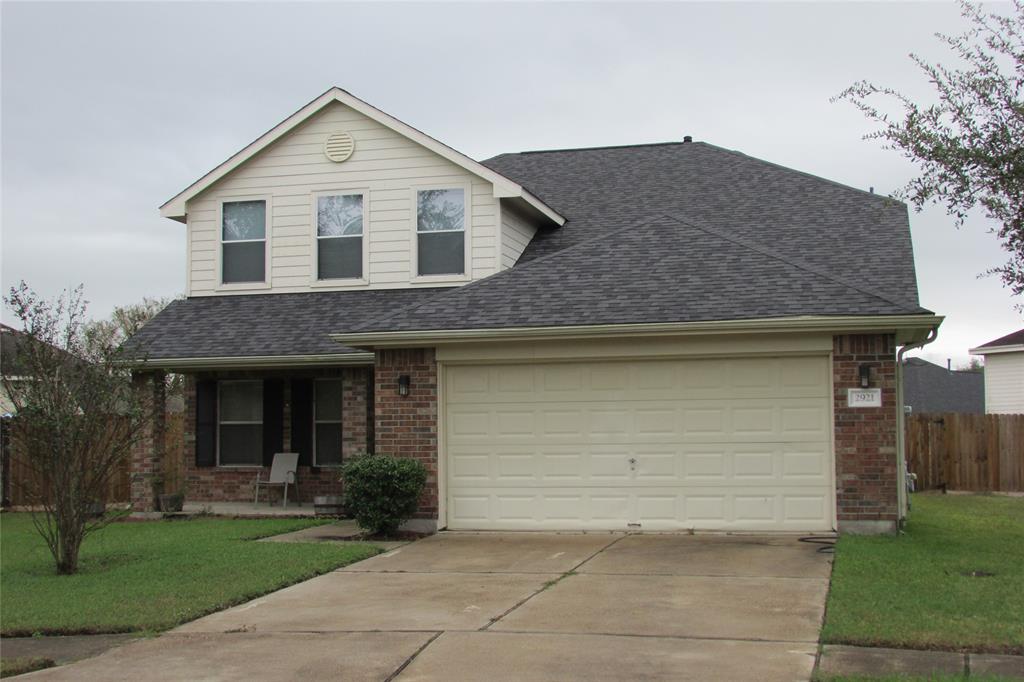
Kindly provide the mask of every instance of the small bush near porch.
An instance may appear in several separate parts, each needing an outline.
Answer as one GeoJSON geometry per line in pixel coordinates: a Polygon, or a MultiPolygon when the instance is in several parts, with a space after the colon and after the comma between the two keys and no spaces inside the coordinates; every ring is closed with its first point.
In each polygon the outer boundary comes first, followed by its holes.
{"type": "Polygon", "coordinates": [[[0,634],[7,636],[41,634],[76,634],[163,630],[378,553],[378,548],[360,544],[337,544],[259,543],[251,540],[323,523],[312,519],[203,519],[112,524],[96,532],[83,546],[80,573],[68,576],[56,575],[50,555],[27,514],[4,514],[0,519],[0,591],[4,595],[0,612],[0,634]]]}
{"type": "Polygon", "coordinates": [[[838,542],[822,642],[856,645],[1024,654],[1024,534],[1024,499],[1001,496],[916,494],[905,535],[874,537],[842,536],[838,542]]]}

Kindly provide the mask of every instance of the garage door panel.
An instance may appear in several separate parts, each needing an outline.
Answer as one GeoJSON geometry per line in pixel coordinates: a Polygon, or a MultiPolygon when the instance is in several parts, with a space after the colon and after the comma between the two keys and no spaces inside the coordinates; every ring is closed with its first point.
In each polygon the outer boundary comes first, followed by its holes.
{"type": "Polygon", "coordinates": [[[639,523],[642,529],[677,529],[824,530],[831,527],[833,513],[827,358],[789,358],[623,361],[449,367],[446,371],[445,440],[448,462],[448,527],[487,529],[623,529],[639,523]]]}
{"type": "Polygon", "coordinates": [[[455,527],[484,527],[498,529],[628,529],[633,518],[642,530],[815,530],[829,515],[830,498],[824,494],[784,494],[771,487],[741,493],[719,488],[684,493],[675,488],[666,488],[627,492],[594,490],[583,493],[569,489],[536,490],[525,488],[496,491],[487,495],[453,495],[449,523],[455,527]]]}
{"type": "Polygon", "coordinates": [[[667,401],[569,402],[529,405],[524,403],[498,402],[484,405],[480,404],[449,403],[447,407],[448,434],[450,442],[486,444],[490,442],[526,443],[543,442],[567,442],[593,444],[634,441],[655,443],[774,442],[817,441],[827,440],[829,432],[829,408],[823,399],[798,398],[777,400],[773,403],[757,399],[701,401],[680,398],[666,406],[667,401]]]}
{"type": "Polygon", "coordinates": [[[543,487],[559,487],[574,482],[597,485],[661,486],[670,483],[689,486],[720,485],[729,480],[736,489],[773,484],[792,487],[823,486],[829,484],[828,447],[817,443],[726,443],[714,445],[653,445],[641,443],[577,446],[549,446],[529,449],[522,445],[492,444],[489,448],[467,445],[449,446],[450,478],[456,489],[475,484],[495,488],[528,484],[543,487]]]}
{"type": "Polygon", "coordinates": [[[542,365],[520,364],[489,366],[470,365],[454,367],[446,389],[450,402],[471,402],[481,397],[510,401],[553,402],[568,400],[652,400],[675,399],[683,392],[693,399],[777,398],[827,397],[828,361],[823,358],[665,360],[642,362],[585,362],[542,365]]]}

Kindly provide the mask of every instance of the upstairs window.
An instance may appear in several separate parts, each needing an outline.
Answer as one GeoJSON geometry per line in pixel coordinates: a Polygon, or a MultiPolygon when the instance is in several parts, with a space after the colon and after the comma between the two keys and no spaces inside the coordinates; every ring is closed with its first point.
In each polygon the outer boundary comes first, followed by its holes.
{"type": "Polygon", "coordinates": [[[363,194],[336,194],[334,195],[322,195],[317,197],[317,276],[318,280],[343,279],[358,279],[363,277],[363,194]]]}
{"type": "Polygon", "coordinates": [[[343,384],[342,379],[319,379],[315,381],[314,396],[315,409],[314,426],[314,466],[336,466],[342,464],[342,416],[343,384]]]}
{"type": "Polygon", "coordinates": [[[262,200],[226,202],[222,203],[222,284],[238,283],[264,282],[266,272],[266,202],[262,200]]]}
{"type": "Polygon", "coordinates": [[[465,273],[465,189],[430,189],[417,191],[416,223],[418,276],[440,275],[461,275],[465,273]]]}
{"type": "Polygon", "coordinates": [[[263,382],[259,380],[226,380],[218,382],[218,466],[261,466],[263,461],[263,382]]]}

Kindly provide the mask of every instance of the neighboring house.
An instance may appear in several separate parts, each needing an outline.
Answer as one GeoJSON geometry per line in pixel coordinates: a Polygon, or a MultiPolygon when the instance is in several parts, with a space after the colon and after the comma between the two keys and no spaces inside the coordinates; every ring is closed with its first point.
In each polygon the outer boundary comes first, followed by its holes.
{"type": "MultiPolygon", "coordinates": [[[[706,143],[690,142],[504,154],[479,163],[336,87],[314,100],[163,205],[160,214],[186,225],[188,298],[170,304],[132,340],[144,355],[135,378],[142,386],[166,370],[187,375],[187,495],[194,501],[251,500],[251,481],[277,450],[299,452],[302,496],[339,491],[337,465],[362,450],[419,458],[431,471],[418,516],[422,526],[458,529],[552,529],[891,530],[903,515],[897,349],[926,342],[942,319],[919,306],[906,205],[706,143]]],[[[138,510],[152,506],[149,472],[158,471],[163,446],[157,436],[136,451],[133,496],[138,510]]]]}
{"type": "Polygon", "coordinates": [[[904,385],[904,405],[910,408],[913,414],[924,413],[967,413],[980,414],[984,412],[984,376],[980,370],[954,370],[931,363],[921,358],[906,358],[903,365],[904,385]]]}
{"type": "Polygon", "coordinates": [[[969,350],[972,355],[984,355],[985,413],[999,413],[1024,414],[1024,328],[969,350]]]}
{"type": "Polygon", "coordinates": [[[4,380],[0,381],[0,416],[13,414],[17,410],[7,390],[8,383],[15,383],[23,380],[26,373],[19,361],[18,354],[27,337],[21,332],[5,324],[0,323],[0,375],[4,380]]]}

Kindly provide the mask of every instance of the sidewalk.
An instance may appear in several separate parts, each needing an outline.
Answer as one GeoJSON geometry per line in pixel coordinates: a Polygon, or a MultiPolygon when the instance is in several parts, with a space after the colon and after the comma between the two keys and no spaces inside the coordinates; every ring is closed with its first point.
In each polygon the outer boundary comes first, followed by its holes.
{"type": "Polygon", "coordinates": [[[926,676],[933,674],[965,674],[969,677],[977,675],[997,675],[1013,679],[1024,679],[1024,656],[1019,656],[911,650],[832,645],[823,645],[817,674],[824,677],[846,675],[882,676],[897,674],[912,674],[926,676]]]}

